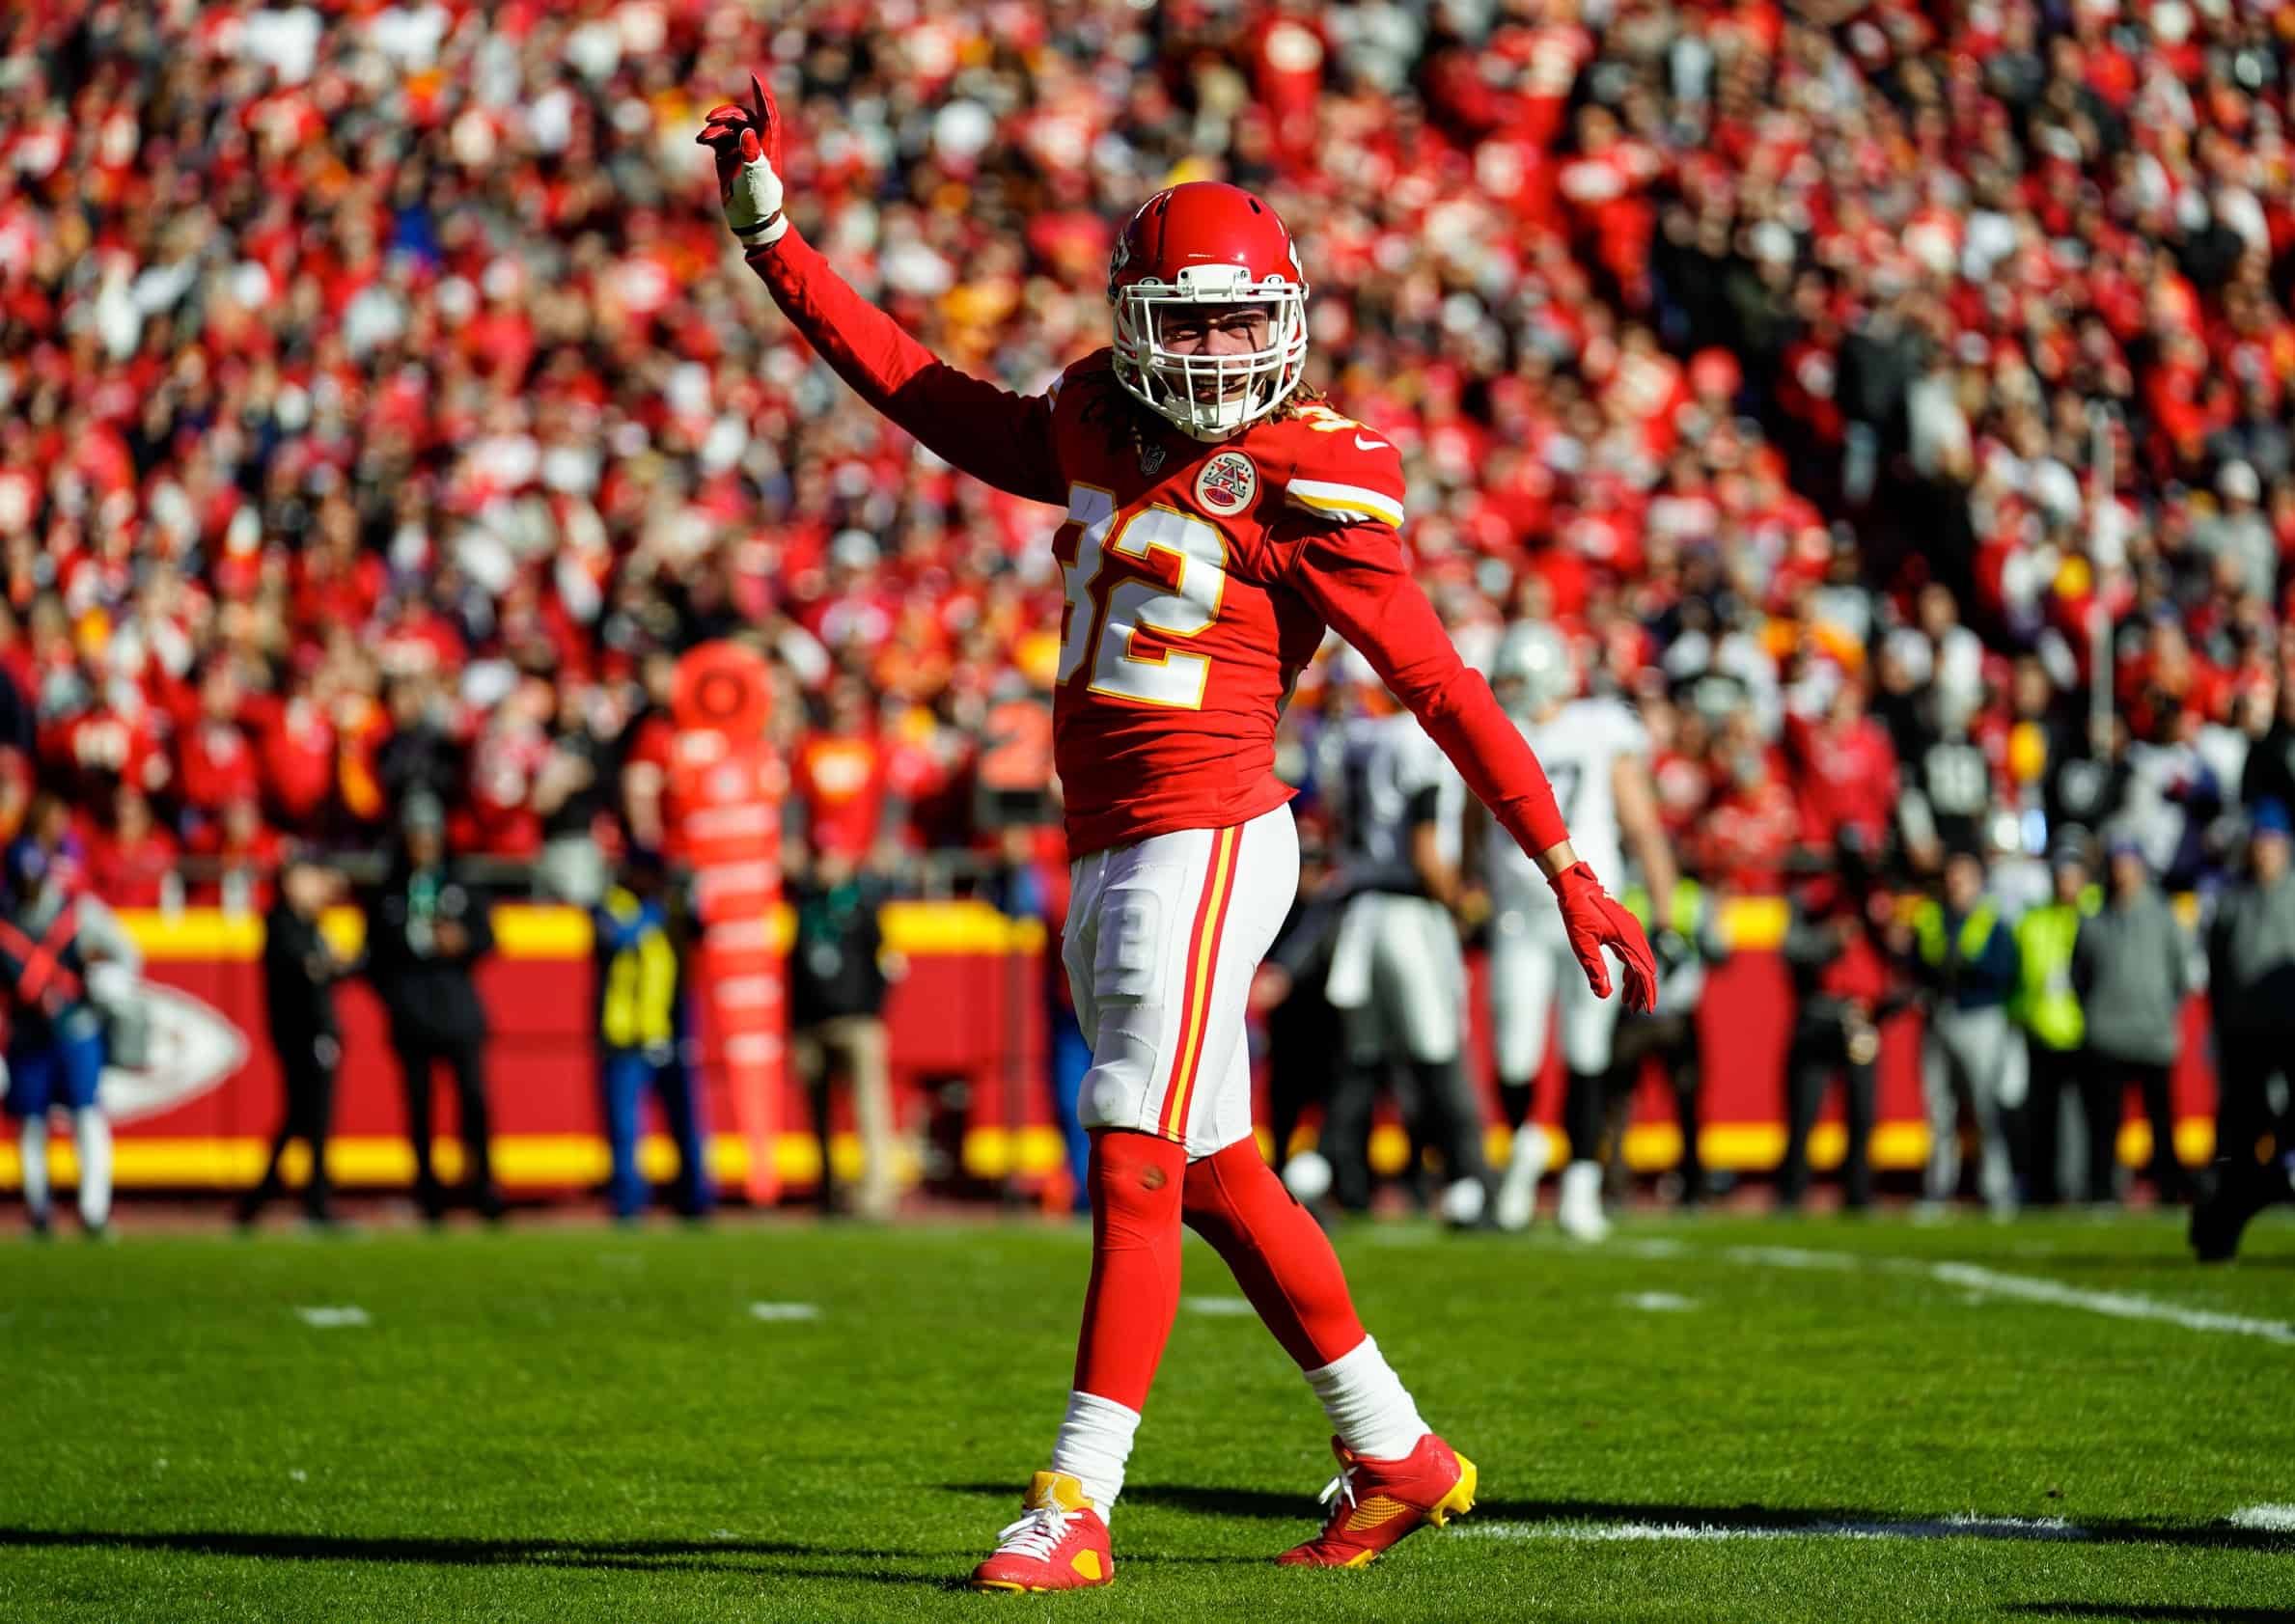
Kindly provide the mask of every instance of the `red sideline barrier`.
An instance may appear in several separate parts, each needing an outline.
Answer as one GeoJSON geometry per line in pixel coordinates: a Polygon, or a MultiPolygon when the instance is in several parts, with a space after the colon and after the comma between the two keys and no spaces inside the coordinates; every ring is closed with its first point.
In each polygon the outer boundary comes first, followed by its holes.
{"type": "MultiPolygon", "coordinates": [[[[1033,923],[1006,922],[979,903],[899,904],[886,910],[886,937],[911,963],[887,1010],[901,1127],[921,1135],[929,1082],[955,1077],[967,1084],[962,1160],[974,1177],[1050,1174],[1061,1157],[1043,1079],[1041,933],[1033,923]],[[1021,1087],[1020,1111],[1007,1117],[1006,1088],[1021,1087]]],[[[505,907],[496,911],[502,949],[479,973],[495,1030],[489,1063],[498,1173],[507,1186],[530,1194],[581,1191],[602,1180],[606,1167],[590,1032],[594,977],[586,915],[565,908],[505,907]]],[[[129,916],[148,950],[147,978],[191,995],[246,1036],[246,1059],[220,1079],[169,1078],[175,1097],[119,1124],[117,1169],[124,1187],[223,1188],[253,1181],[279,1113],[278,1072],[264,1040],[257,922],[194,911],[176,922],[129,916]]],[[[1707,1057],[1704,1150],[1708,1166],[1755,1172],[1774,1167],[1784,1142],[1780,1084],[1790,1013],[1787,977],[1775,953],[1749,950],[1714,968],[1701,1013],[1707,1057]]],[[[397,1185],[410,1178],[399,1082],[379,1005],[363,983],[341,990],[346,1054],[338,1099],[334,1173],[344,1184],[397,1185]]],[[[1926,1146],[1918,1078],[1918,1021],[1908,1015],[1884,1032],[1876,1164],[1896,1170],[1918,1166],[1926,1146]]],[[[2204,1001],[2195,998],[2185,1011],[2186,1052],[2174,1079],[2179,1148],[2188,1164],[2210,1150],[2213,1088],[2206,1060],[2204,1001]]],[[[703,1042],[714,1174],[729,1187],[744,1181],[749,1151],[733,1129],[723,1068],[705,1018],[703,1042]]],[[[775,1156],[781,1177],[802,1187],[820,1171],[804,1096],[785,1082],[775,1156]]],[[[1654,1081],[1641,1092],[1626,1151],[1637,1167],[1669,1167],[1679,1150],[1667,1101],[1654,1081]]],[[[440,1089],[439,1158],[450,1176],[457,1162],[450,1090],[440,1089]]],[[[1474,1068],[1489,1077],[1478,961],[1474,1068]]],[[[1820,1128],[1814,1148],[1820,1167],[1839,1158],[1838,1125],[1820,1128]]],[[[2140,1160],[2149,1142],[2141,1122],[2123,1129],[2122,1157],[2140,1160]]],[[[15,1145],[0,1142],[0,1185],[16,1183],[15,1145]]],[[[1551,1068],[1539,1108],[1550,1120],[1560,1105],[1551,1068]]],[[[669,1166],[666,1142],[646,1147],[653,1171],[669,1166]]],[[[69,1143],[58,1144],[55,1173],[70,1178],[69,1143]]],[[[335,918],[329,928],[354,934],[356,920],[335,918]]],[[[839,1164],[856,1153],[841,1135],[839,1164]]]]}

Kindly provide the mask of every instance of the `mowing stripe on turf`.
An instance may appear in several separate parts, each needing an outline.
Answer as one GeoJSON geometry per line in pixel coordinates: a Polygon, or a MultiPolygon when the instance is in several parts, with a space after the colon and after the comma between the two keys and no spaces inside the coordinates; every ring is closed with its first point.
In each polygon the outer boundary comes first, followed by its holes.
{"type": "Polygon", "coordinates": [[[1628,1254],[1665,1260],[1704,1255],[1747,1266],[1807,1271],[1871,1272],[1921,1278],[1971,1292],[2081,1310],[2112,1317],[2170,1324],[2197,1332],[2245,1335],[2295,1347],[2295,1326],[2286,1322],[2191,1307],[2130,1292],[2090,1290],[2039,1277],[2010,1274],[1973,1264],[1784,1247],[1727,1247],[1704,1252],[1669,1240],[1627,1241],[1618,1244],[1628,1254]]]}
{"type": "Polygon", "coordinates": [[[1970,1513],[1933,1519],[1880,1522],[1736,1523],[1715,1524],[1630,1522],[1466,1523],[1458,1529],[1462,1536],[1502,1540],[1544,1540],[1585,1542],[1766,1540],[1796,1538],[1911,1539],[1963,1538],[2032,1541],[2085,1541],[2094,1537],[2086,1529],[2054,1518],[1987,1517],[1970,1513]]]}

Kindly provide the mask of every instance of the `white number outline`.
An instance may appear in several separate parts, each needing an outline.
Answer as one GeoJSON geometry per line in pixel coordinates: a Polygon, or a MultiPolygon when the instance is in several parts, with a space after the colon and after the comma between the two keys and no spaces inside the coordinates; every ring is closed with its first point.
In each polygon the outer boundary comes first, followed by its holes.
{"type": "Polygon", "coordinates": [[[1210,657],[1167,647],[1148,655],[1134,651],[1142,632],[1168,643],[1194,639],[1215,625],[1224,603],[1229,560],[1227,536],[1214,524],[1170,505],[1156,504],[1129,515],[1110,534],[1117,509],[1112,491],[1076,481],[1070,487],[1069,522],[1078,526],[1075,563],[1062,565],[1065,596],[1055,685],[1065,685],[1084,672],[1090,650],[1087,693],[1175,710],[1200,710],[1207,688],[1210,657]],[[1128,573],[1099,592],[1109,551],[1145,563],[1160,551],[1178,562],[1172,585],[1128,573]],[[1203,583],[1192,571],[1200,565],[1211,571],[1208,592],[1189,590],[1203,583]]]}
{"type": "Polygon", "coordinates": [[[1078,525],[1075,563],[1062,565],[1065,598],[1054,686],[1066,685],[1083,666],[1086,651],[1096,647],[1098,619],[1103,605],[1093,588],[1105,564],[1104,543],[1118,508],[1113,491],[1079,481],[1071,482],[1068,522],[1078,525]],[[1075,637],[1077,611],[1083,611],[1083,626],[1090,636],[1075,637]]]}

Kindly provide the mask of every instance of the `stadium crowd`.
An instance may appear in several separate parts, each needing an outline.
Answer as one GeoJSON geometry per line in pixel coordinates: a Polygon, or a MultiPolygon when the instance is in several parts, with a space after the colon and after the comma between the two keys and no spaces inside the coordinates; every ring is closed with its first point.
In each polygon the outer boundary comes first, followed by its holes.
{"type": "Polygon", "coordinates": [[[2257,802],[2295,802],[2295,640],[2281,614],[2295,535],[2295,166],[2288,140],[2295,11],[2246,0],[2005,0],[1968,7],[1846,0],[1245,0],[706,4],[700,0],[296,5],[35,2],[0,26],[0,836],[45,817],[113,904],[174,901],[180,872],[258,907],[285,845],[373,849],[419,791],[438,797],[457,850],[536,863],[541,887],[594,902],[607,854],[657,845],[670,659],[701,640],[737,632],[773,657],[800,821],[815,848],[899,869],[905,854],[985,847],[971,783],[990,707],[1049,683],[1062,605],[1046,510],[954,476],[816,366],[729,247],[697,119],[760,64],[789,109],[789,191],[799,226],[864,289],[952,361],[1031,390],[1105,339],[1106,253],[1128,208],[1170,179],[1218,175],[1264,192],[1295,229],[1313,284],[1311,380],[1404,451],[1422,578],[1470,654],[1526,617],[1565,629],[1590,687],[1632,697],[1651,728],[1659,811],[1688,867],[1731,894],[1783,894],[1813,854],[1936,876],[1961,849],[2032,867],[2067,825],[2130,844],[2171,889],[2219,886],[2257,802]]]}

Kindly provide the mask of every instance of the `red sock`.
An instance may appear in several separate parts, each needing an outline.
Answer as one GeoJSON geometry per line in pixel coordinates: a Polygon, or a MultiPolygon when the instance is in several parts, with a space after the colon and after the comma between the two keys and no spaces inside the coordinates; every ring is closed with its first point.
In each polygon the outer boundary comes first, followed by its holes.
{"type": "Polygon", "coordinates": [[[1105,1130],[1092,1133],[1089,1173],[1093,1220],[1093,1259],[1078,1349],[1074,1389],[1142,1412],[1176,1313],[1180,1287],[1181,1199],[1187,1177],[1183,1145],[1141,1132],[1105,1130]]]}
{"type": "Polygon", "coordinates": [[[1261,1158],[1255,1142],[1246,1139],[1190,1166],[1185,1176],[1184,1221],[1217,1250],[1267,1327],[1303,1370],[1318,1369],[1339,1360],[1363,1342],[1366,1333],[1353,1307],[1343,1274],[1327,1236],[1261,1158]]]}

